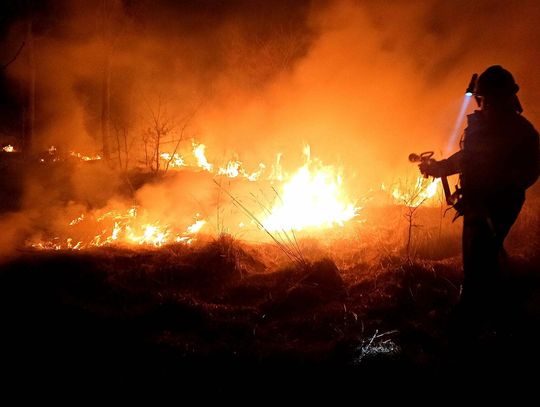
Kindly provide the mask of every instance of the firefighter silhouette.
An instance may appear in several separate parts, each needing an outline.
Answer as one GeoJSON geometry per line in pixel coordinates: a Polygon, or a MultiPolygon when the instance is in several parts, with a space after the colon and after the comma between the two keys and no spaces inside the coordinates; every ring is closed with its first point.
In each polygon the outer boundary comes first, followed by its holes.
{"type": "Polygon", "coordinates": [[[477,78],[474,93],[479,109],[467,116],[467,126],[461,141],[461,150],[445,160],[423,162],[419,166],[423,173],[436,177],[460,173],[461,198],[455,208],[463,215],[462,249],[464,278],[459,305],[461,309],[483,313],[494,307],[501,275],[501,258],[505,256],[503,244],[525,201],[525,191],[537,180],[539,172],[539,135],[531,123],[521,115],[522,107],[516,94],[519,88],[510,72],[498,65],[490,67],[477,78]]]}

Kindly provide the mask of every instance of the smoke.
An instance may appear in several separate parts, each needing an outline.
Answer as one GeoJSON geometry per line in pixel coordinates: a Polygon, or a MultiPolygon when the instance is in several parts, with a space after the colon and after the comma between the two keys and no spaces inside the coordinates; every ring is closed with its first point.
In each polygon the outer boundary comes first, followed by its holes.
{"type": "MultiPolygon", "coordinates": [[[[214,159],[235,152],[256,163],[277,152],[295,153],[306,142],[313,145],[315,153],[325,152],[325,158],[353,163],[360,174],[359,161],[367,168],[380,167],[383,173],[403,161],[403,150],[431,149],[442,150],[460,106],[463,89],[472,72],[478,72],[493,64],[501,64],[512,71],[522,86],[522,100],[533,121],[538,117],[534,95],[540,86],[538,79],[530,77],[529,67],[539,61],[533,45],[539,29],[535,23],[540,13],[534,1],[519,2],[519,6],[492,1],[418,2],[317,1],[277,2],[252,1],[122,2],[111,0],[104,2],[83,1],[62,3],[41,12],[44,22],[35,37],[37,80],[36,144],[41,148],[54,144],[95,151],[101,150],[101,119],[103,71],[108,58],[110,65],[110,149],[116,149],[115,129],[128,129],[140,154],[141,134],[150,123],[151,112],[161,100],[181,128],[182,118],[196,111],[188,133],[206,144],[214,159]]],[[[26,73],[26,59],[20,58],[8,71],[14,77],[24,81],[26,73]]],[[[13,24],[8,42],[18,44],[24,33],[24,21],[13,24]]]]}
{"type": "MultiPolygon", "coordinates": [[[[293,170],[302,160],[302,145],[311,144],[312,154],[326,163],[342,165],[353,197],[414,169],[407,161],[408,153],[433,150],[440,154],[447,147],[470,75],[496,63],[512,71],[521,88],[520,95],[527,117],[540,124],[539,100],[540,80],[529,68],[540,63],[536,45],[539,33],[540,10],[534,0],[513,3],[486,0],[442,2],[434,0],[412,2],[332,1],[222,1],[218,0],[160,1],[111,1],[67,1],[41,7],[36,16],[34,47],[36,66],[36,118],[33,144],[36,151],[54,145],[91,154],[102,152],[103,86],[107,74],[110,81],[110,117],[108,143],[113,159],[123,166],[147,166],[144,145],[156,124],[156,114],[169,129],[159,147],[170,152],[181,135],[183,139],[179,149],[188,149],[192,138],[207,145],[208,160],[218,164],[237,157],[248,168],[256,169],[259,163],[272,163],[276,153],[283,153],[283,164],[293,170]]],[[[214,203],[216,199],[209,186],[199,187],[194,180],[182,175],[171,184],[146,186],[135,199],[170,219],[186,196],[194,196],[193,202],[214,203]]],[[[102,206],[110,192],[103,189],[102,174],[75,174],[71,181],[80,196],[100,196],[90,206],[102,206]]],[[[27,21],[23,19],[11,23],[4,40],[7,49],[15,49],[26,36],[27,21]]],[[[23,86],[28,77],[28,56],[22,55],[5,71],[9,78],[23,86]]],[[[194,206],[185,211],[191,216],[194,206]]]]}
{"type": "MultiPolygon", "coordinates": [[[[312,8],[308,24],[317,32],[305,57],[296,62],[292,70],[280,76],[261,93],[231,97],[228,105],[211,106],[201,114],[202,134],[212,139],[210,145],[237,149],[256,161],[268,156],[268,152],[283,151],[286,159],[299,150],[302,143],[309,143],[314,153],[328,162],[340,162],[346,166],[348,175],[355,174],[360,189],[402,174],[407,170],[407,152],[431,150],[443,155],[462,104],[464,90],[473,72],[480,72],[492,64],[501,64],[511,70],[522,87],[520,94],[525,106],[525,114],[534,122],[540,119],[535,99],[540,85],[528,68],[537,64],[539,58],[532,44],[540,32],[534,21],[540,14],[534,2],[521,2],[518,6],[493,1],[443,3],[434,1],[416,2],[362,2],[340,1],[312,8]]],[[[452,150],[458,149],[457,140],[452,150]]]]}

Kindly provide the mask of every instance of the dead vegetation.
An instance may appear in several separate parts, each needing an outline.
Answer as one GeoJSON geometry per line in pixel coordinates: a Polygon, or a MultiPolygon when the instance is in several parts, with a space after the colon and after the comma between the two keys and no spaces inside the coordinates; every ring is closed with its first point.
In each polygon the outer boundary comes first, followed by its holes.
{"type": "Polygon", "coordinates": [[[217,237],[201,237],[190,245],[174,244],[161,247],[103,247],[79,251],[25,251],[0,267],[0,314],[3,330],[0,347],[6,366],[58,366],[62,372],[86,373],[95,368],[110,380],[166,380],[182,377],[187,386],[235,381],[225,373],[237,368],[254,389],[263,389],[264,384],[250,371],[268,376],[277,369],[284,378],[303,374],[307,377],[330,371],[345,372],[349,378],[417,372],[438,375],[475,367],[499,372],[503,366],[518,367],[535,363],[540,357],[535,346],[521,346],[540,340],[540,290],[537,207],[534,199],[529,201],[507,244],[511,254],[500,294],[500,314],[497,321],[474,332],[462,330],[457,341],[452,312],[458,299],[462,279],[459,246],[459,224],[440,223],[438,208],[420,208],[414,217],[419,226],[407,248],[408,224],[403,220],[401,208],[368,208],[362,213],[371,222],[353,222],[338,232],[294,240],[295,247],[303,261],[296,262],[276,243],[247,243],[223,232],[217,237]]]}
{"type": "MultiPolygon", "coordinates": [[[[332,250],[313,241],[298,242],[307,255],[304,267],[294,263],[274,244],[253,245],[224,236],[191,245],[171,245],[156,249],[101,248],[82,252],[34,252],[25,254],[1,268],[1,309],[3,324],[2,348],[9,360],[43,364],[52,363],[77,371],[93,368],[106,368],[105,375],[128,377],[199,377],[196,372],[237,368],[268,372],[274,368],[311,369],[337,367],[361,374],[389,369],[441,371],[456,363],[449,337],[452,309],[458,298],[461,279],[460,259],[456,256],[442,260],[410,260],[404,255],[381,252],[376,261],[363,256],[332,259],[332,250]]],[[[515,268],[520,270],[520,279],[513,279],[506,292],[508,303],[517,300],[520,318],[512,320],[520,325],[518,338],[538,336],[533,324],[538,319],[540,308],[536,295],[539,285],[533,270],[540,259],[515,259],[515,268]]],[[[504,336],[492,349],[481,353],[482,357],[508,357],[508,336],[504,336]]],[[[337,253],[345,247],[345,241],[338,241],[333,249],[337,253]]],[[[472,341],[464,354],[470,355],[469,346],[480,346],[472,341]]],[[[517,355],[519,361],[527,355],[517,355]]]]}

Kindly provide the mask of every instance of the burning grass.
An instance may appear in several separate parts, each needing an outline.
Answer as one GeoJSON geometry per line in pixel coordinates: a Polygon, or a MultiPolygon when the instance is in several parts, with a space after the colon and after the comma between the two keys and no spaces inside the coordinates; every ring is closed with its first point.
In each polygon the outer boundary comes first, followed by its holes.
{"type": "MultiPolygon", "coordinates": [[[[108,200],[107,205],[95,207],[71,201],[61,207],[65,218],[49,218],[43,223],[43,214],[59,212],[44,205],[39,214],[43,230],[37,231],[29,217],[25,226],[34,242],[55,241],[47,238],[52,231],[66,231],[48,251],[37,245],[19,245],[15,258],[2,264],[0,271],[1,314],[4,324],[3,349],[10,350],[9,361],[60,365],[67,371],[80,372],[105,366],[110,377],[191,377],[196,372],[237,367],[248,370],[265,370],[272,367],[345,368],[358,372],[378,372],[397,368],[406,371],[422,368],[435,372],[453,365],[455,355],[449,336],[452,310],[458,298],[461,279],[459,250],[460,224],[451,222],[440,206],[416,205],[413,213],[407,202],[367,205],[353,218],[329,228],[270,230],[256,213],[250,220],[259,221],[258,233],[275,238],[250,240],[240,233],[230,234],[219,223],[249,222],[243,192],[230,182],[216,189],[213,175],[207,170],[188,175],[204,181],[213,186],[213,193],[226,190],[231,200],[241,204],[234,215],[218,200],[208,199],[219,216],[216,220],[203,211],[197,220],[190,216],[168,223],[167,216],[175,207],[174,186],[181,172],[154,182],[143,181],[133,197],[140,206],[132,206],[108,200]],[[172,204],[159,211],[146,204],[158,200],[164,184],[172,204]],[[286,249],[293,249],[301,261],[292,258],[286,249]]],[[[513,259],[514,278],[510,279],[502,302],[518,304],[508,308],[513,322],[502,324],[507,332],[495,340],[496,347],[484,352],[476,338],[457,352],[482,362],[527,338],[540,338],[535,327],[540,319],[540,306],[537,299],[540,283],[534,272],[540,263],[537,250],[538,204],[531,198],[508,243],[518,256],[513,259]]],[[[513,361],[522,361],[528,355],[522,354],[513,361]]],[[[189,192],[179,191],[178,196],[185,198],[189,192]]]]}

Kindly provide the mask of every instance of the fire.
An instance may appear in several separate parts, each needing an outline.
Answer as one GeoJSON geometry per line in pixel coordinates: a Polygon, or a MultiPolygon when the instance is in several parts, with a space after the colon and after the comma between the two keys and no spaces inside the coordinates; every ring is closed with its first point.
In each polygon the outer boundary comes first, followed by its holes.
{"type": "Polygon", "coordinates": [[[77,250],[112,245],[142,245],[159,247],[169,243],[178,242],[189,244],[195,240],[197,235],[206,224],[206,220],[198,219],[184,230],[168,225],[163,225],[157,220],[151,221],[146,213],[140,214],[137,207],[133,207],[125,211],[115,210],[106,211],[100,215],[82,214],[69,223],[71,237],[66,238],[40,239],[28,242],[29,246],[38,249],[67,250],[65,249],[77,250]],[[93,229],[98,231],[92,234],[93,229]]]}
{"type": "MultiPolygon", "coordinates": [[[[72,151],[69,152],[70,156],[72,156],[78,158],[84,161],[93,161],[100,160],[103,158],[99,155],[89,156],[76,152],[72,151]]],[[[57,150],[55,149],[54,149],[53,152],[57,150]]]]}
{"type": "Polygon", "coordinates": [[[194,142],[193,143],[193,153],[197,160],[199,167],[200,167],[207,171],[212,172],[213,168],[213,165],[209,163],[205,155],[205,151],[206,147],[204,144],[198,144],[194,142]]]}
{"type": "MultiPolygon", "coordinates": [[[[262,177],[266,169],[266,165],[263,163],[259,163],[258,169],[251,172],[244,168],[243,162],[237,159],[232,159],[222,166],[217,166],[209,162],[206,156],[206,145],[192,141],[193,148],[191,152],[196,161],[196,167],[200,168],[218,176],[224,176],[228,178],[244,178],[251,182],[258,181],[262,177]]],[[[181,167],[189,167],[185,159],[180,154],[176,153],[162,152],[159,157],[168,164],[170,168],[177,169],[181,169],[181,167]]],[[[269,179],[274,179],[273,174],[270,174],[269,179]]],[[[281,176],[280,181],[284,178],[281,176]]],[[[278,163],[279,161],[279,154],[278,156],[278,163]]]]}
{"type": "Polygon", "coordinates": [[[259,163],[259,170],[254,172],[250,174],[245,172],[244,173],[245,178],[249,180],[250,181],[257,181],[265,171],[266,167],[263,163],[259,163]]]}
{"type": "Polygon", "coordinates": [[[253,182],[259,180],[263,174],[266,168],[266,166],[262,163],[259,164],[259,170],[249,173],[243,166],[243,162],[236,160],[230,160],[224,167],[220,167],[217,172],[217,175],[221,175],[225,176],[229,178],[234,178],[241,177],[253,182]]]}
{"type": "Polygon", "coordinates": [[[196,222],[187,228],[187,232],[192,233],[198,233],[203,227],[206,223],[206,221],[204,220],[197,220],[196,222]]]}
{"type": "MultiPolygon", "coordinates": [[[[274,163],[268,167],[261,162],[255,171],[248,171],[237,157],[222,166],[211,164],[205,155],[206,145],[193,142],[192,159],[188,165],[180,153],[160,153],[160,158],[167,161],[170,167],[179,170],[188,170],[195,165],[207,171],[214,177],[224,177],[252,182],[262,181],[261,187],[270,183],[275,194],[273,202],[264,206],[264,214],[257,216],[257,224],[270,232],[313,229],[323,229],[343,225],[357,214],[360,208],[350,201],[345,191],[341,170],[329,165],[324,165],[319,159],[312,159],[310,147],[306,146],[303,151],[305,158],[304,164],[294,172],[287,173],[282,166],[282,153],[277,154],[274,163]]],[[[32,247],[43,249],[68,249],[77,250],[110,245],[142,245],[159,247],[171,243],[191,243],[209,222],[196,213],[193,224],[184,227],[164,222],[158,217],[140,207],[133,207],[125,209],[111,204],[108,209],[79,214],[67,221],[63,231],[48,232],[60,237],[36,236],[27,243],[32,247]]],[[[91,157],[72,152],[71,155],[86,161],[102,158],[98,156],[91,157]]],[[[51,147],[49,154],[56,154],[56,148],[51,147]]],[[[247,230],[246,225],[240,224],[238,229],[247,230]]]]}
{"type": "Polygon", "coordinates": [[[282,191],[278,196],[278,201],[271,209],[269,214],[262,222],[264,228],[271,232],[285,230],[301,230],[309,228],[329,228],[337,225],[341,226],[356,215],[359,209],[347,197],[344,190],[342,176],[331,166],[324,166],[319,162],[310,159],[310,147],[306,145],[304,152],[307,162],[282,186],[282,191]]]}
{"type": "Polygon", "coordinates": [[[160,154],[160,157],[167,163],[169,163],[170,168],[178,168],[186,166],[186,164],[183,158],[177,153],[172,154],[165,152],[160,154]]]}
{"type": "Polygon", "coordinates": [[[7,145],[2,148],[3,151],[9,153],[15,152],[15,150],[14,146],[10,145],[7,145]]]}
{"type": "Polygon", "coordinates": [[[230,178],[236,178],[240,174],[239,170],[242,164],[240,161],[229,161],[226,166],[227,167],[220,167],[218,171],[218,175],[225,175],[230,178]]]}
{"type": "MultiPolygon", "coordinates": [[[[439,191],[440,179],[435,179],[431,181],[421,176],[419,176],[412,184],[406,185],[394,185],[391,190],[391,194],[395,201],[410,207],[417,207],[425,203],[437,195],[438,191],[439,191]]],[[[387,189],[383,184],[382,186],[383,191],[387,189]]]]}
{"type": "Polygon", "coordinates": [[[277,153],[276,158],[274,165],[272,167],[272,172],[270,176],[271,180],[283,181],[285,177],[281,163],[282,153],[277,153]]]}

